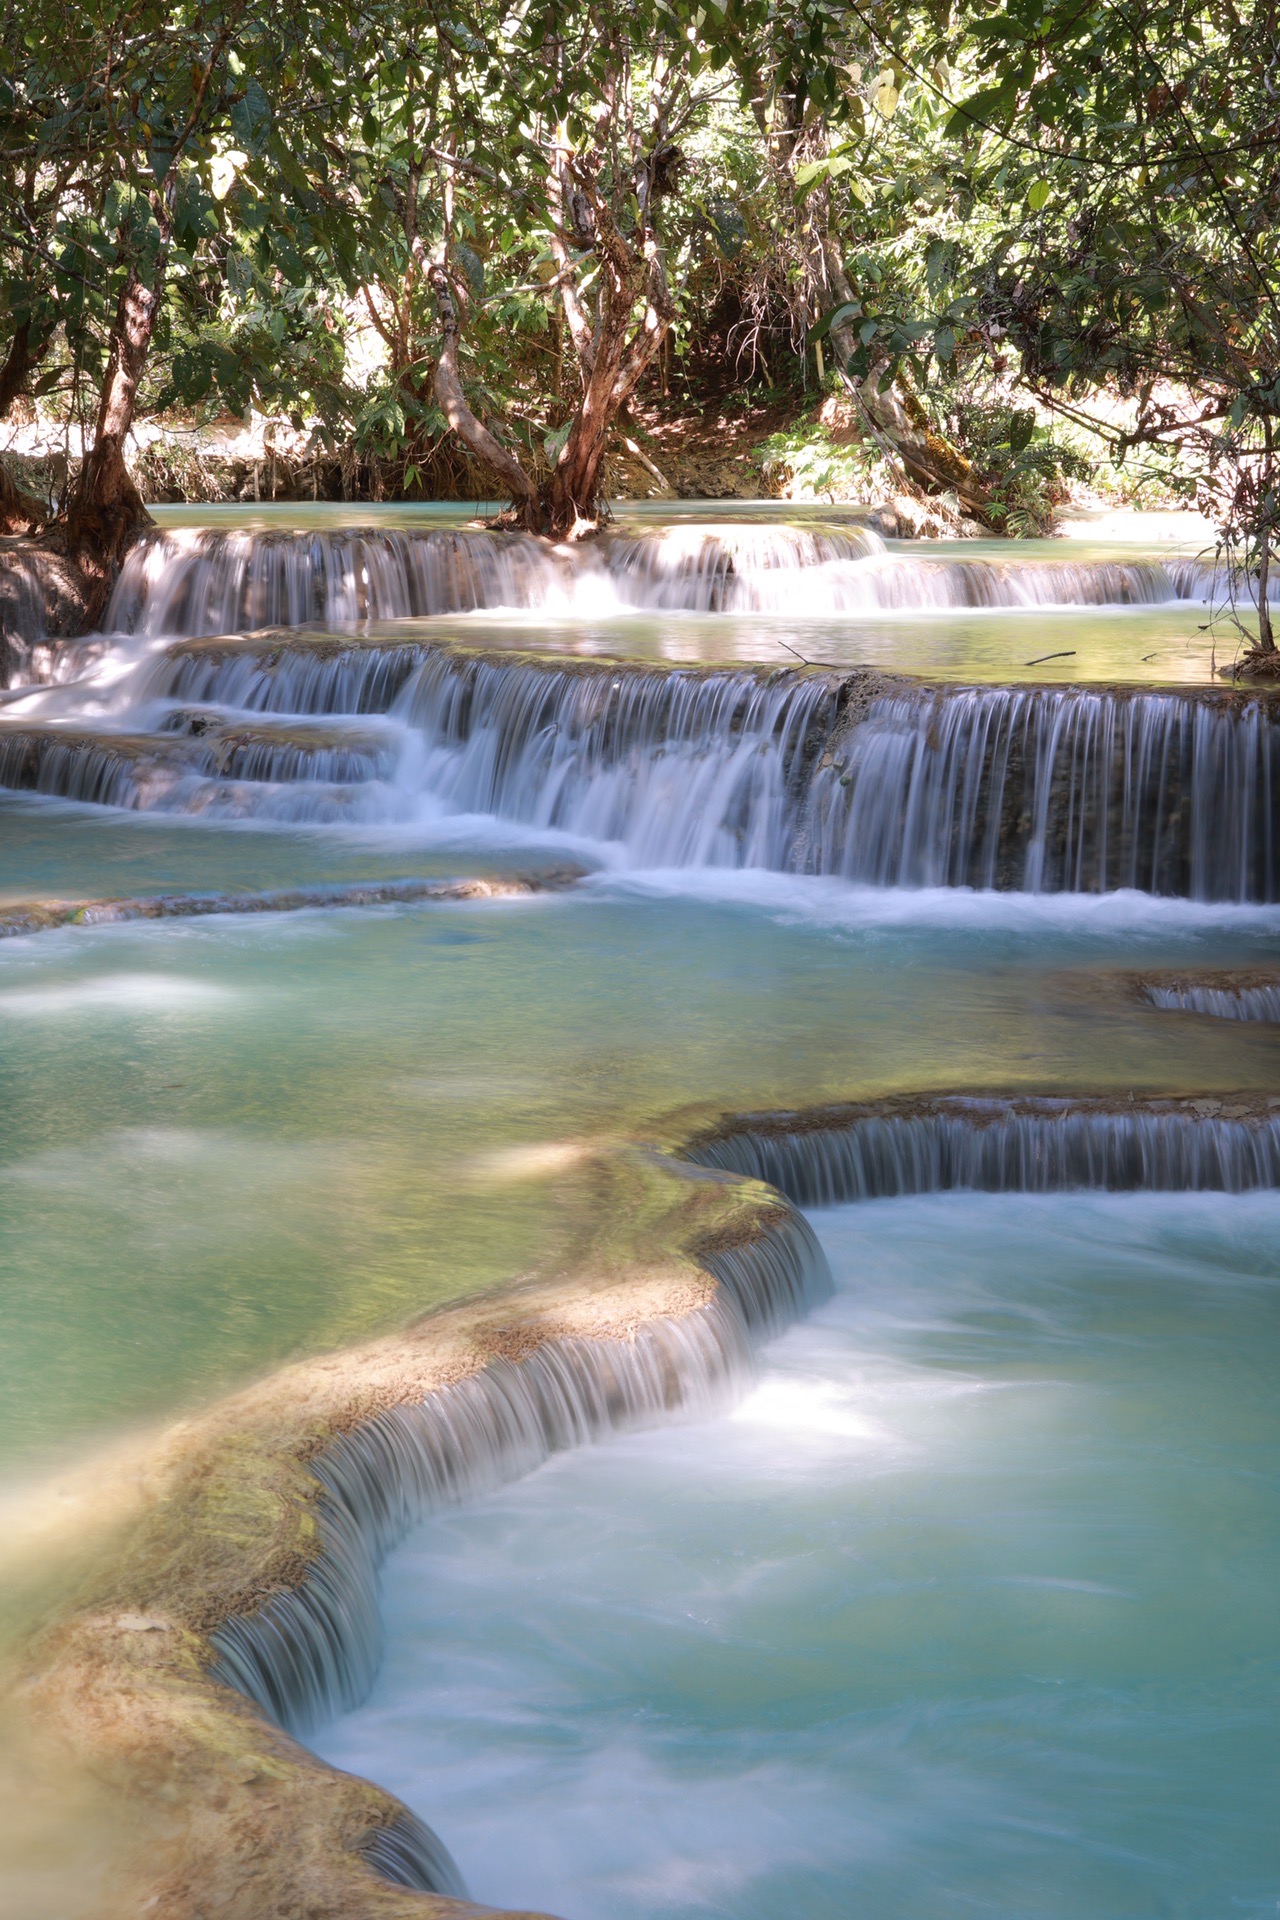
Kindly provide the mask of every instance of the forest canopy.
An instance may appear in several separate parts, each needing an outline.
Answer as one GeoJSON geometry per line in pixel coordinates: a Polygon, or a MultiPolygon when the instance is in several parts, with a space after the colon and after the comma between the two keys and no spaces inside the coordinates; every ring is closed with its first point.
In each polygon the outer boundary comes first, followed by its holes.
{"type": "MultiPolygon", "coordinates": [[[[601,514],[606,453],[621,439],[660,476],[633,411],[654,387],[701,376],[742,395],[843,396],[867,442],[896,471],[1003,531],[1035,530],[1051,476],[1042,423],[1064,421],[1105,459],[1147,464],[1211,509],[1227,540],[1265,571],[1277,522],[1274,453],[1280,390],[1279,220],[1280,42],[1274,10],[1186,0],[1030,0],[898,8],[822,0],[647,0],[393,5],[387,0],[19,0],[0,29],[0,416],[34,406],[57,410],[85,439],[58,506],[64,537],[108,566],[143,512],[124,454],[140,415],[283,415],[320,445],[370,463],[401,492],[439,491],[461,449],[519,524],[560,537],[590,531],[601,514]]],[[[3,506],[12,529],[41,519],[8,478],[3,506]]]]}

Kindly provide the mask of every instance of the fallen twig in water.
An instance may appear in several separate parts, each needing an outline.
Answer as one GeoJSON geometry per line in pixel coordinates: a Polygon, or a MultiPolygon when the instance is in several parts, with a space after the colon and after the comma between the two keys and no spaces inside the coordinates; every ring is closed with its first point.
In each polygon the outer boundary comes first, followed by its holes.
{"type": "Polygon", "coordinates": [[[825,663],[811,660],[789,643],[778,638],[777,643],[791,653],[804,664],[834,671],[841,671],[840,667],[835,663],[825,663]]]}
{"type": "Polygon", "coordinates": [[[1077,650],[1069,649],[1048,653],[1029,660],[1024,663],[1028,665],[1039,664],[1053,659],[1074,656],[1077,650]]]}

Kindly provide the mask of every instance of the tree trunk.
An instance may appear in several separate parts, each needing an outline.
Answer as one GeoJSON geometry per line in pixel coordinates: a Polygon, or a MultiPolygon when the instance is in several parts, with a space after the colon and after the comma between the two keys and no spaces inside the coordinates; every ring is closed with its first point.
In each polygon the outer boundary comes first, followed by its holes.
{"type": "Polygon", "coordinates": [[[1264,525],[1260,533],[1260,557],[1258,582],[1259,652],[1270,655],[1277,653],[1269,602],[1269,578],[1271,567],[1271,544],[1270,529],[1264,525]]]}
{"type": "MultiPolygon", "coordinates": [[[[34,336],[30,319],[23,321],[15,328],[7,355],[0,369],[0,420],[6,418],[14,402],[23,391],[31,372],[45,358],[52,335],[34,336]]],[[[32,533],[46,521],[48,516],[44,503],[21,488],[8,471],[0,466],[0,535],[23,535],[32,533]]]]}
{"type": "Polygon", "coordinates": [[[624,237],[593,180],[572,178],[567,157],[558,153],[549,184],[554,256],[559,272],[565,324],[577,354],[584,381],[583,396],[553,470],[539,488],[518,461],[475,416],[466,400],[458,370],[460,328],[454,292],[445,264],[437,261],[427,270],[441,320],[442,346],[435,373],[435,393],[450,426],[509,490],[517,522],[529,530],[572,541],[597,529],[604,491],[604,465],[611,432],[672,325],[674,311],[655,234],[647,222],[636,237],[624,237]],[[572,222],[580,242],[590,246],[599,263],[596,320],[590,322],[575,285],[565,231],[570,193],[575,187],[581,204],[572,222]],[[643,318],[633,329],[632,318],[640,294],[645,298],[643,318]]]}
{"type": "Polygon", "coordinates": [[[598,522],[603,488],[603,472],[609,434],[619,406],[609,404],[619,369],[619,353],[602,332],[594,370],[563,449],[541,496],[542,518],[546,531],[558,538],[575,538],[594,529],[598,522]]]}
{"type": "MultiPolygon", "coordinates": [[[[653,231],[645,233],[640,247],[624,239],[603,202],[593,194],[597,257],[601,263],[598,319],[584,364],[586,383],[583,398],[550,479],[542,491],[542,524],[553,537],[575,539],[594,530],[598,524],[603,496],[604,465],[610,434],[669,332],[675,315],[653,231]],[[645,295],[645,315],[632,334],[632,312],[643,288],[645,295]]],[[[577,339],[568,301],[565,314],[577,339]]]]}
{"type": "MultiPolygon", "coordinates": [[[[1257,487],[1259,542],[1260,546],[1258,592],[1259,634],[1259,653],[1274,657],[1277,653],[1269,602],[1269,579],[1271,568],[1273,527],[1268,503],[1274,501],[1275,491],[1273,422],[1269,414],[1264,421],[1264,459],[1257,487]]],[[[1276,664],[1272,658],[1268,666],[1276,664]]]]}
{"type": "Polygon", "coordinates": [[[538,490],[518,461],[475,416],[467,401],[458,370],[458,355],[461,333],[452,289],[444,266],[437,261],[428,268],[428,279],[435,295],[442,328],[442,345],[434,376],[434,392],[450,426],[468,448],[490,469],[508,489],[522,523],[535,530],[538,519],[538,490]]]}
{"type": "Polygon", "coordinates": [[[99,618],[125,551],[150,518],[124,459],[124,444],[133,420],[139,384],[147,361],[162,298],[167,238],[153,272],[153,286],[146,286],[131,266],[119,298],[100,397],[93,447],[85,457],[67,514],[66,543],[91,585],[91,619],[99,618]]]}
{"type": "Polygon", "coordinates": [[[14,402],[23,391],[30,373],[43,357],[48,345],[48,338],[37,344],[33,339],[30,319],[20,323],[15,329],[6,358],[0,368],[0,420],[6,418],[14,402]]]}
{"type": "Polygon", "coordinates": [[[885,435],[912,480],[935,491],[954,493],[964,508],[991,526],[991,494],[977,478],[971,462],[945,439],[931,430],[923,407],[914,395],[893,385],[881,391],[886,362],[874,365],[858,390],[859,399],[877,428],[885,435]]]}

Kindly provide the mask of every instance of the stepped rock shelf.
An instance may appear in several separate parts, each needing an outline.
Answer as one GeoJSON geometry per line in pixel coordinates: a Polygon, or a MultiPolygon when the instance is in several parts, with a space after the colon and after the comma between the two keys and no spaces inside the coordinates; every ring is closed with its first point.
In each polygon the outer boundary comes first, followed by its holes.
{"type": "Polygon", "coordinates": [[[340,635],[270,634],[174,642],[134,668],[123,724],[0,723],[0,786],[145,811],[296,823],[387,822],[410,819],[425,799],[451,814],[481,814],[594,842],[621,843],[634,865],[759,868],[828,875],[879,886],[972,886],[1033,891],[1098,891],[1126,887],[1202,900],[1273,901],[1280,893],[1280,705],[1271,693],[937,687],[871,670],[652,668],[621,660],[572,661],[478,651],[462,643],[354,642],[340,635]]]}
{"type": "Polygon", "coordinates": [[[378,1564],[432,1511],[474,1500],[587,1442],[729,1410],[750,1393],[764,1347],[828,1301],[834,1278],[807,1211],[949,1195],[1221,1195],[1246,1208],[1279,1191],[1280,694],[1226,687],[1187,655],[1202,684],[1052,684],[920,667],[919,622],[1002,621],[1030,666],[1088,615],[1134,636],[1205,608],[1225,582],[1197,555],[903,555],[866,526],[813,522],[625,524],[575,552],[468,527],[163,527],[132,548],[100,634],[53,645],[29,618],[20,672],[0,707],[0,916],[0,1047],[14,1083],[5,1193],[41,1237],[40,1281],[26,1289],[42,1355],[98,1324],[111,1368],[164,1374],[132,1434],[99,1441],[121,1414],[60,1387],[78,1454],[43,1458],[6,1508],[6,1821],[93,1855],[70,1891],[30,1881],[29,1919],[314,1920],[475,1914],[487,1891],[431,1806],[324,1763],[303,1744],[366,1697],[382,1656],[378,1564]],[[902,620],[882,665],[855,664],[860,633],[902,620]],[[149,1322],[179,1349],[185,1313],[202,1322],[193,1355],[154,1357],[149,1322]]]}
{"type": "Polygon", "coordinates": [[[1209,601],[1222,586],[1215,569],[1197,558],[1123,559],[1097,564],[1046,561],[1030,568],[982,559],[902,561],[871,528],[692,524],[651,531],[617,531],[584,548],[553,548],[531,538],[470,530],[410,532],[396,529],[349,533],[160,531],[133,548],[116,591],[109,624],[133,633],[214,633],[321,621],[335,624],[515,607],[550,611],[643,609],[664,612],[820,612],[844,614],[908,608],[1162,604],[1180,600],[1209,601]]]}

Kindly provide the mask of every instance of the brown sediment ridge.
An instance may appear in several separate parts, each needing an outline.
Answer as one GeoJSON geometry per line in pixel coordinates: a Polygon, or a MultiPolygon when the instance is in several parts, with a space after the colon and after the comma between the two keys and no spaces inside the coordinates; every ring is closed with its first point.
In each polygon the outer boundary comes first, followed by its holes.
{"type": "Polygon", "coordinates": [[[306,1914],[307,1920],[462,1915],[466,1904],[397,1887],[375,1873],[363,1856],[407,1819],[403,1807],[379,1788],[328,1769],[236,1692],[212,1678],[215,1631],[302,1587],[324,1554],[324,1487],[310,1466],[342,1437],[500,1366],[521,1368],[537,1356],[582,1345],[621,1352],[663,1325],[700,1319],[713,1309],[719,1290],[705,1260],[767,1240],[792,1221],[789,1207],[761,1184],[680,1169],[641,1148],[582,1149],[561,1178],[593,1222],[556,1267],[357,1347],[287,1368],[172,1430],[118,1476],[114,1495],[96,1479],[60,1492],[82,1557],[94,1563],[75,1597],[25,1645],[16,1679],[32,1775],[87,1770],[134,1834],[113,1867],[112,1891],[95,1912],[186,1920],[213,1913],[235,1920],[306,1914]]]}
{"type": "Polygon", "coordinates": [[[0,939],[71,926],[97,926],[144,920],[199,917],[220,914],[282,913],[328,908],[347,908],[392,904],[464,901],[515,898],[568,889],[585,877],[586,869],[567,864],[528,873],[441,879],[411,878],[258,891],[227,891],[208,893],[181,893],[96,900],[27,902],[0,907],[0,939]]]}
{"type": "Polygon", "coordinates": [[[719,1142],[807,1137],[869,1120],[961,1118],[978,1130],[1012,1118],[1175,1116],[1198,1126],[1227,1121],[1268,1136],[1280,1122],[1280,1096],[1267,1094],[1045,1097],[947,1091],[752,1114],[692,1107],[643,1129],[648,1142],[564,1143],[550,1158],[568,1224],[557,1256],[542,1270],[346,1351],[295,1363],[173,1428],[108,1481],[100,1473],[61,1493],[83,1571],[74,1596],[25,1641],[14,1676],[32,1777],[85,1768],[116,1815],[121,1838],[109,1892],[94,1914],[230,1920],[456,1920],[477,1910],[454,1898],[397,1887],[373,1868],[411,1816],[381,1788],[329,1769],[214,1673],[230,1635],[301,1597],[332,1551],[327,1463],[403,1416],[506,1372],[590,1364],[605,1382],[628,1354],[652,1352],[667,1407],[682,1401],[662,1330],[710,1330],[733,1288],[726,1277],[734,1261],[750,1280],[789,1247],[793,1266],[807,1230],[780,1194],[759,1180],[695,1163],[719,1142]]]}

